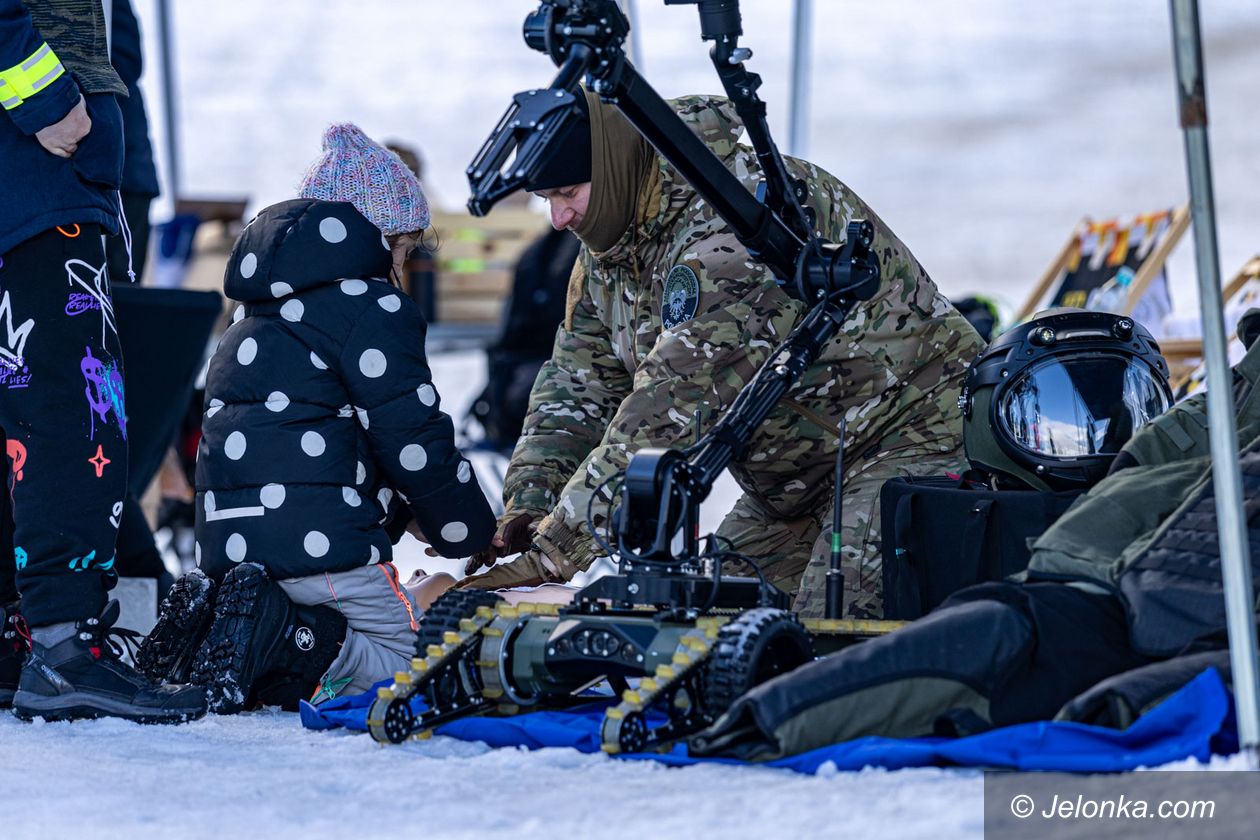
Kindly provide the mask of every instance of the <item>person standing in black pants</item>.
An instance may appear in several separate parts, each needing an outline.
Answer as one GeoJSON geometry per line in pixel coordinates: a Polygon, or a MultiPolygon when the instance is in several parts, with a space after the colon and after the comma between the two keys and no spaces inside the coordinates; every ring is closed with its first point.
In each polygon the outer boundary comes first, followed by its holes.
{"type": "MultiPolygon", "coordinates": [[[[7,115],[0,122],[0,405],[13,513],[12,568],[0,571],[0,578],[14,573],[21,606],[3,605],[4,629],[30,644],[16,685],[0,685],[0,703],[9,697],[19,717],[58,719],[112,715],[145,722],[176,722],[204,715],[206,699],[199,688],[154,685],[123,663],[111,635],[119,606],[106,598],[114,579],[115,542],[126,489],[127,433],[123,364],[110,296],[105,237],[117,234],[122,157],[122,120],[115,96],[127,91],[108,61],[101,0],[0,0],[0,101],[7,115]]],[[[0,648],[0,680],[14,673],[12,660],[23,658],[21,643],[0,648]]]]}

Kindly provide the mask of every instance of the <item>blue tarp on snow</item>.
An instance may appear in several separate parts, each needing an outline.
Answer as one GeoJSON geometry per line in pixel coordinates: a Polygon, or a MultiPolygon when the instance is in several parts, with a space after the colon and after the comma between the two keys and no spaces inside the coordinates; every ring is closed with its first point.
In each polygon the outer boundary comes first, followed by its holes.
{"type": "MultiPolygon", "coordinates": [[[[924,738],[904,740],[869,736],[765,764],[811,774],[829,762],[840,770],[856,770],[869,766],[897,769],[909,767],[949,765],[1015,769],[1029,771],[1110,772],[1153,766],[1191,757],[1205,761],[1214,753],[1229,754],[1237,749],[1230,695],[1216,670],[1208,669],[1124,731],[1065,722],[1043,722],[1015,725],[960,739],[924,738]]],[[[607,700],[564,711],[543,711],[508,717],[470,717],[438,727],[437,734],[470,741],[482,741],[493,747],[570,747],[586,753],[599,752],[599,729],[607,700]]],[[[303,702],[300,717],[305,727],[318,730],[339,727],[365,731],[367,712],[376,692],[333,700],[317,708],[303,702]]],[[[652,760],[671,765],[688,765],[705,761],[740,762],[724,759],[700,759],[687,756],[685,745],[678,743],[670,753],[617,756],[629,760],[652,760]]]]}

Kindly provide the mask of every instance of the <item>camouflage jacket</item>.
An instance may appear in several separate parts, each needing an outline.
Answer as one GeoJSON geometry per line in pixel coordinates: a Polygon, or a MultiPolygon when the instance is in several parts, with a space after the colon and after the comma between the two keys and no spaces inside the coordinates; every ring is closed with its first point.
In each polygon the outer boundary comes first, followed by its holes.
{"type": "MultiPolygon", "coordinates": [[[[720,216],[660,157],[640,193],[637,220],[615,246],[596,255],[583,246],[571,279],[568,315],[557,333],[552,356],[535,381],[523,434],[514,452],[503,490],[509,516],[528,511],[540,518],[535,540],[566,578],[588,565],[594,554],[586,516],[593,493],[641,447],[684,447],[695,440],[697,417],[703,430],[710,427],[807,310],[778,287],[769,269],[753,261],[720,216]]],[[[830,486],[840,417],[847,420],[846,450],[856,459],[950,451],[961,445],[961,421],[956,402],[967,365],[983,346],[979,336],[941,294],[911,253],[865,203],[836,178],[808,162],[787,159],[793,177],[806,179],[821,235],[840,242],[851,217],[873,222],[884,285],[874,298],[859,305],[842,330],[758,430],[743,460],[730,468],[740,487],[784,518],[804,515],[830,486]]],[[[683,119],[752,191],[761,177],[753,150],[736,142],[742,128],[729,101],[715,97],[690,97],[674,102],[683,119]]],[[[595,526],[603,531],[609,489],[592,506],[595,526]]]]}

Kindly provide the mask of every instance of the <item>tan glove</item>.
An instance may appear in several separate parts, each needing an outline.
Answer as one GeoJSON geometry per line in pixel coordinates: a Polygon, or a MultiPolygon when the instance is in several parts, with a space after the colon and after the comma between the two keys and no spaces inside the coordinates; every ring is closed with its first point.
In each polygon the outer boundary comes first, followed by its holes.
{"type": "Polygon", "coordinates": [[[508,563],[495,566],[485,573],[468,577],[460,581],[455,588],[462,589],[479,589],[488,590],[535,586],[545,583],[563,582],[564,578],[556,570],[554,565],[540,551],[532,550],[521,554],[518,558],[508,563]]]}
{"type": "Polygon", "coordinates": [[[531,513],[522,513],[501,523],[489,546],[485,549],[472,555],[467,562],[464,572],[466,576],[474,575],[481,568],[491,566],[501,557],[522,552],[530,548],[532,543],[532,525],[535,519],[531,513]]]}

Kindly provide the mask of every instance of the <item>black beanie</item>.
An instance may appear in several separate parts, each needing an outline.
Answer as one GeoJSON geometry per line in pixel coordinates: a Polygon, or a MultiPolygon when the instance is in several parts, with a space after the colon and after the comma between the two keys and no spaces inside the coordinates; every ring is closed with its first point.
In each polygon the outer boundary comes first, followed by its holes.
{"type": "Polygon", "coordinates": [[[589,107],[583,90],[579,89],[575,95],[581,114],[581,119],[575,123],[563,134],[554,139],[549,150],[550,154],[540,172],[526,186],[527,191],[533,192],[584,183],[591,181],[591,129],[589,119],[589,107]]]}

